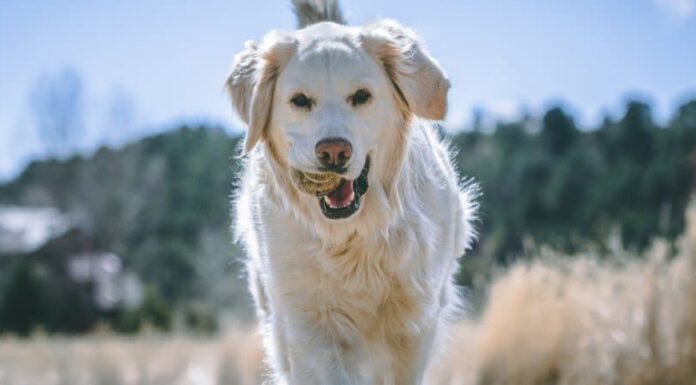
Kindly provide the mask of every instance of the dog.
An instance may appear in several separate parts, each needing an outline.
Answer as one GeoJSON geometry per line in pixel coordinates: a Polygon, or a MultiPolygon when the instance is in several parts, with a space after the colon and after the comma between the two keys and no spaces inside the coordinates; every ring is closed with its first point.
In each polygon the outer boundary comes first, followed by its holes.
{"type": "Polygon", "coordinates": [[[293,385],[422,384],[426,370],[461,302],[453,281],[458,259],[475,240],[476,191],[472,184],[461,183],[451,160],[452,153],[438,133],[435,121],[445,119],[449,80],[437,61],[430,56],[414,32],[387,18],[362,27],[346,26],[337,3],[331,0],[294,0],[294,7],[299,20],[299,30],[269,32],[260,43],[248,42],[242,52],[236,55],[226,86],[238,115],[249,126],[243,145],[246,160],[235,202],[235,234],[248,253],[247,274],[260,321],[272,383],[293,385]],[[323,175],[340,178],[331,190],[318,194],[308,193],[294,175],[323,175]]]}

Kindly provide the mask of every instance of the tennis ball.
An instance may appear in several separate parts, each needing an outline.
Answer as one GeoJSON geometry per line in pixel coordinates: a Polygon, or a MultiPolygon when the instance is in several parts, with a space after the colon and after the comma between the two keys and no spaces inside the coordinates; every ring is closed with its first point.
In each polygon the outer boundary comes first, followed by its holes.
{"type": "Polygon", "coordinates": [[[332,173],[308,173],[293,169],[292,176],[299,188],[308,193],[318,196],[323,196],[336,189],[341,184],[341,178],[339,175],[332,173]]]}

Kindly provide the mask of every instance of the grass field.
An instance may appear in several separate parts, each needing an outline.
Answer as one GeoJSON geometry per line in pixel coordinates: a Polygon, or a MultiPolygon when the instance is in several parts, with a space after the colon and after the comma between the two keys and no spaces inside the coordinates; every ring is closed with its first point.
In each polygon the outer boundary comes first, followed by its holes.
{"type": "Polygon", "coordinates": [[[223,336],[216,338],[202,338],[178,336],[148,335],[131,338],[108,335],[97,335],[80,338],[51,338],[35,337],[29,340],[6,338],[0,341],[0,385],[204,385],[227,384],[249,385],[261,383],[260,374],[261,351],[255,333],[231,330],[223,336]]]}
{"type": "Polygon", "coordinates": [[[692,205],[688,213],[688,229],[680,241],[678,255],[671,254],[667,245],[657,242],[648,254],[639,259],[617,249],[613,259],[601,261],[595,256],[582,256],[570,259],[542,258],[530,264],[515,266],[492,285],[485,312],[479,321],[461,323],[453,336],[450,350],[439,364],[433,385],[489,385],[493,384],[538,385],[564,384],[571,385],[609,384],[634,385],[696,385],[696,206],[692,205]]]}
{"type": "MultiPolygon", "coordinates": [[[[594,255],[571,258],[541,257],[532,263],[514,266],[491,285],[487,304],[480,320],[462,320],[456,327],[449,344],[430,372],[428,385],[548,385],[553,384],[696,385],[696,208],[691,207],[687,232],[680,243],[678,255],[670,255],[667,246],[658,242],[647,256],[630,258],[618,249],[611,260],[601,261],[594,255]]],[[[262,383],[261,354],[258,337],[253,330],[230,328],[222,337],[208,338],[148,334],[132,338],[98,334],[82,338],[36,336],[27,340],[6,337],[0,340],[0,385],[256,385],[262,383]]]]}

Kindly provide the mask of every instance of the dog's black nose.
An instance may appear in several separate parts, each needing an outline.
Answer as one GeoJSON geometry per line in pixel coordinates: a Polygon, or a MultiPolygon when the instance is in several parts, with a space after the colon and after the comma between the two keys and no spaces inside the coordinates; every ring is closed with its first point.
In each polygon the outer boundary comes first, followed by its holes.
{"type": "Polygon", "coordinates": [[[351,143],[344,139],[340,138],[328,138],[320,141],[316,144],[315,153],[322,166],[328,169],[339,169],[344,167],[347,163],[352,155],[352,147],[351,143]]]}

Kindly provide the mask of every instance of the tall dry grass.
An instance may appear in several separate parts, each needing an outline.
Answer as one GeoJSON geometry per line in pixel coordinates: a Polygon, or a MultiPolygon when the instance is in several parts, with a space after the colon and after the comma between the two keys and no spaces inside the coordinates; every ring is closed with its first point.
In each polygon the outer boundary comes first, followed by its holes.
{"type": "MultiPolygon", "coordinates": [[[[681,241],[678,256],[669,256],[664,245],[657,243],[651,252],[642,259],[631,258],[622,251],[609,261],[590,256],[575,258],[543,258],[529,264],[518,264],[493,283],[486,308],[479,321],[465,320],[457,325],[447,348],[430,371],[428,385],[548,385],[552,384],[671,385],[696,385],[696,204],[688,212],[688,230],[681,241]]],[[[258,336],[252,331],[232,328],[221,338],[172,337],[148,335],[132,338],[99,335],[83,338],[35,338],[28,340],[8,338],[0,339],[0,385],[256,385],[262,383],[262,356],[258,336]]]]}
{"type": "Polygon", "coordinates": [[[629,259],[622,250],[610,261],[602,261],[592,256],[569,259],[548,259],[514,267],[492,285],[485,312],[477,323],[465,322],[457,326],[448,352],[433,370],[431,383],[441,385],[485,385],[502,384],[525,385],[570,384],[580,385],[599,384],[626,385],[696,385],[696,204],[688,211],[688,229],[680,243],[680,253],[673,258],[668,255],[666,246],[658,242],[644,259],[629,259]]]}
{"type": "Polygon", "coordinates": [[[261,349],[259,340],[254,332],[233,328],[221,338],[202,338],[179,336],[148,335],[132,338],[113,336],[94,336],[79,338],[51,338],[35,337],[29,340],[6,338],[0,340],[0,385],[214,385],[218,384],[257,385],[261,383],[261,349]]]}

